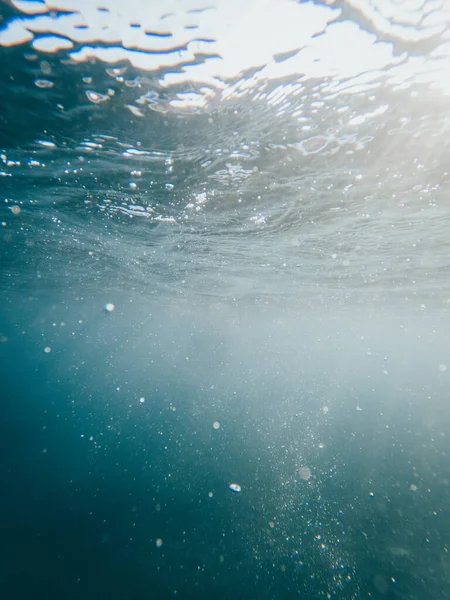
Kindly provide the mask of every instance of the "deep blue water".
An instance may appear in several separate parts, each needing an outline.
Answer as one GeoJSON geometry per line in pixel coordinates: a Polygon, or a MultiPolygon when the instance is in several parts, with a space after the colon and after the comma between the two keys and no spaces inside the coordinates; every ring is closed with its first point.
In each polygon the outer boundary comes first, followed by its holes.
{"type": "Polygon", "coordinates": [[[449,344],[450,315],[448,81],[450,14],[437,3],[292,2],[168,2],[163,5],[109,0],[98,6],[75,0],[50,3],[30,1],[2,3],[0,26],[0,598],[15,600],[43,598],[60,600],[178,598],[446,600],[450,583],[449,344]]]}

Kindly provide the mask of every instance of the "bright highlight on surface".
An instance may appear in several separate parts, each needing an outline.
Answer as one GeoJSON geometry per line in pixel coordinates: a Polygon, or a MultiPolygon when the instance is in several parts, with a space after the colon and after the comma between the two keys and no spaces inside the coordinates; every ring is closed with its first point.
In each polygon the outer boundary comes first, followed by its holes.
{"type": "MultiPolygon", "coordinates": [[[[249,0],[243,4],[240,0],[216,0],[212,3],[187,0],[180,2],[148,3],[143,0],[130,0],[124,12],[121,0],[103,0],[101,7],[85,1],[68,0],[51,2],[51,8],[44,3],[12,1],[24,16],[11,18],[0,31],[0,46],[12,46],[31,42],[34,49],[42,53],[64,52],[71,60],[79,63],[99,60],[106,64],[111,77],[126,84],[126,66],[116,75],[110,65],[126,62],[136,68],[158,74],[158,88],[174,91],[149,95],[131,80],[128,85],[137,87],[136,101],[125,105],[135,117],[145,117],[146,109],[161,111],[202,111],[215,99],[226,100],[248,96],[279,106],[298,93],[308,80],[327,79],[330,97],[345,90],[374,89],[385,83],[399,89],[411,86],[415,79],[449,93],[450,46],[446,34],[450,17],[443,4],[403,0],[400,4],[392,2],[349,2],[355,13],[355,20],[344,19],[342,10],[332,3],[294,2],[290,0],[249,0]],[[410,54],[397,48],[417,45],[435,39],[434,49],[426,56],[416,50],[410,54]],[[270,81],[283,81],[272,96],[263,84],[270,81]]],[[[95,103],[110,99],[104,90],[89,90],[89,99],[95,103]]]]}

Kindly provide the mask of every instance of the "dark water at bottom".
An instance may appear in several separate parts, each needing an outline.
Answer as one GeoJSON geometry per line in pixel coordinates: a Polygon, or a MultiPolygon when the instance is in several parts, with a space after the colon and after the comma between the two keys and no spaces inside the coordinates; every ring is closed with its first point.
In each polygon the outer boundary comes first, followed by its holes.
{"type": "Polygon", "coordinates": [[[381,312],[377,318],[349,311],[332,316],[268,308],[252,310],[203,302],[200,309],[173,299],[157,305],[140,296],[89,295],[81,301],[59,297],[26,299],[24,294],[10,295],[1,322],[2,435],[0,439],[2,492],[0,498],[1,540],[0,597],[5,599],[182,598],[446,598],[449,574],[450,504],[447,440],[449,420],[445,364],[445,316],[381,312]],[[117,304],[112,315],[101,310],[106,300],[117,304]],[[243,490],[235,494],[228,487],[237,482],[243,490]]]}

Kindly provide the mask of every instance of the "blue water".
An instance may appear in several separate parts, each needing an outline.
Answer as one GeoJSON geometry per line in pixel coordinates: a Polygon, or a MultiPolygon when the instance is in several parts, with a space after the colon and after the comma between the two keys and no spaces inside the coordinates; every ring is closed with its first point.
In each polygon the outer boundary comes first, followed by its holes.
{"type": "Polygon", "coordinates": [[[166,6],[109,0],[98,6],[78,1],[45,2],[5,2],[0,8],[0,449],[0,597],[11,599],[259,598],[445,600],[450,581],[449,356],[448,153],[448,39],[450,20],[447,8],[435,4],[271,2],[168,2],[166,6]]]}

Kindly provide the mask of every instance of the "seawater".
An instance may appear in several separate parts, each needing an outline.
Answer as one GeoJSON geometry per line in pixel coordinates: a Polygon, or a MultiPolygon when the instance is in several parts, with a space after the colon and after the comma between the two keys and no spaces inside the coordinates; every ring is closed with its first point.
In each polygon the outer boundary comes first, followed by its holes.
{"type": "Polygon", "coordinates": [[[449,581],[450,505],[448,454],[449,317],[448,82],[450,14],[436,3],[332,2],[168,2],[166,6],[108,0],[99,5],[74,2],[8,2],[0,8],[0,197],[1,547],[0,590],[4,598],[210,598],[337,598],[446,599],[449,581]]]}

